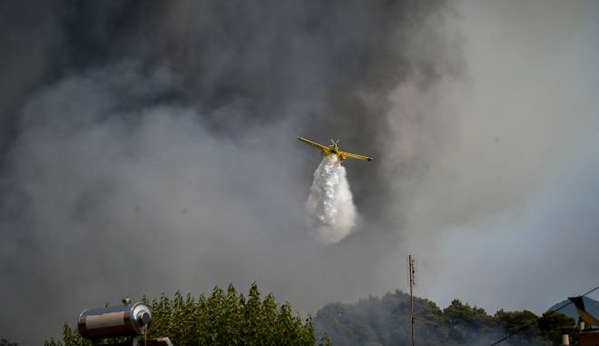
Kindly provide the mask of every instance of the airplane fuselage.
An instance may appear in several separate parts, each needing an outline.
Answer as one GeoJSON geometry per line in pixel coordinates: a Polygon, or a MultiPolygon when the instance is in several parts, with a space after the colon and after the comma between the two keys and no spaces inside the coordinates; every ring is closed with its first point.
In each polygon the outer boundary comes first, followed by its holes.
{"type": "Polygon", "coordinates": [[[368,161],[372,161],[372,158],[368,156],[347,152],[340,150],[338,145],[338,141],[331,140],[332,144],[328,146],[323,145],[318,143],[302,137],[298,137],[298,140],[317,148],[321,151],[323,156],[326,156],[334,154],[337,158],[340,163],[345,159],[350,158],[368,161]]]}
{"type": "Polygon", "coordinates": [[[338,146],[334,145],[329,145],[328,148],[330,148],[326,151],[322,150],[322,156],[324,156],[335,155],[340,163],[341,163],[347,158],[343,153],[338,146]]]}

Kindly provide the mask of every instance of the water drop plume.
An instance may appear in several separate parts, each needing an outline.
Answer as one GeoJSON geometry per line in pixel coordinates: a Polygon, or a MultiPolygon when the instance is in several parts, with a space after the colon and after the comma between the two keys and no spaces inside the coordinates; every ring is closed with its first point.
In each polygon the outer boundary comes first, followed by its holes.
{"type": "Polygon", "coordinates": [[[310,189],[310,193],[306,205],[308,216],[308,226],[313,237],[318,241],[324,244],[332,244],[337,243],[349,235],[356,222],[356,218],[357,214],[349,184],[347,180],[345,167],[342,166],[335,155],[324,156],[314,173],[314,179],[310,189]]]}

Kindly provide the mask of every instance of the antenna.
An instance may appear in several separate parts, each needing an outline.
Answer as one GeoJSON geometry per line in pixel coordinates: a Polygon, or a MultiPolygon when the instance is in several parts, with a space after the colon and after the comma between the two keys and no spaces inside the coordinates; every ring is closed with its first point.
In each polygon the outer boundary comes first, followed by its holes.
{"type": "Polygon", "coordinates": [[[408,259],[409,280],[410,288],[410,298],[411,310],[410,314],[411,332],[411,346],[415,346],[415,323],[414,306],[414,302],[413,291],[415,283],[415,261],[413,256],[409,254],[408,259]]]}

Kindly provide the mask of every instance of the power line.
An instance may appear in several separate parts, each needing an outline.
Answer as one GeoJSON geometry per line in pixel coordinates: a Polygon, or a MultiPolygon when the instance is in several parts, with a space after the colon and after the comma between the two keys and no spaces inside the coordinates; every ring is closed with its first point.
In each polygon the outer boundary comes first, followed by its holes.
{"type": "MultiPolygon", "coordinates": [[[[504,341],[528,327],[537,322],[538,321],[534,321],[520,327],[516,331],[509,333],[500,339],[489,345],[492,346],[496,345],[504,341]]],[[[552,309],[548,310],[548,312],[552,311],[553,312],[558,312],[573,303],[569,301],[556,309],[552,309]]],[[[599,285],[581,295],[583,297],[599,289],[599,285]]]]}

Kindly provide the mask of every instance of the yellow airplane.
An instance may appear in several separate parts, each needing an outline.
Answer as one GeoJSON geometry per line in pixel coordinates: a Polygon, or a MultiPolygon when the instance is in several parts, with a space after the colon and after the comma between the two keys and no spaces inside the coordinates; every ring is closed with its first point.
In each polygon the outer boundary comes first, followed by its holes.
{"type": "Polygon", "coordinates": [[[318,143],[310,140],[303,137],[298,137],[298,140],[305,143],[317,148],[322,151],[322,156],[327,156],[332,154],[336,155],[340,163],[347,158],[350,158],[362,160],[369,161],[373,160],[373,158],[363,155],[351,153],[349,152],[341,151],[338,144],[338,140],[336,141],[331,138],[331,145],[327,146],[318,143]]]}

